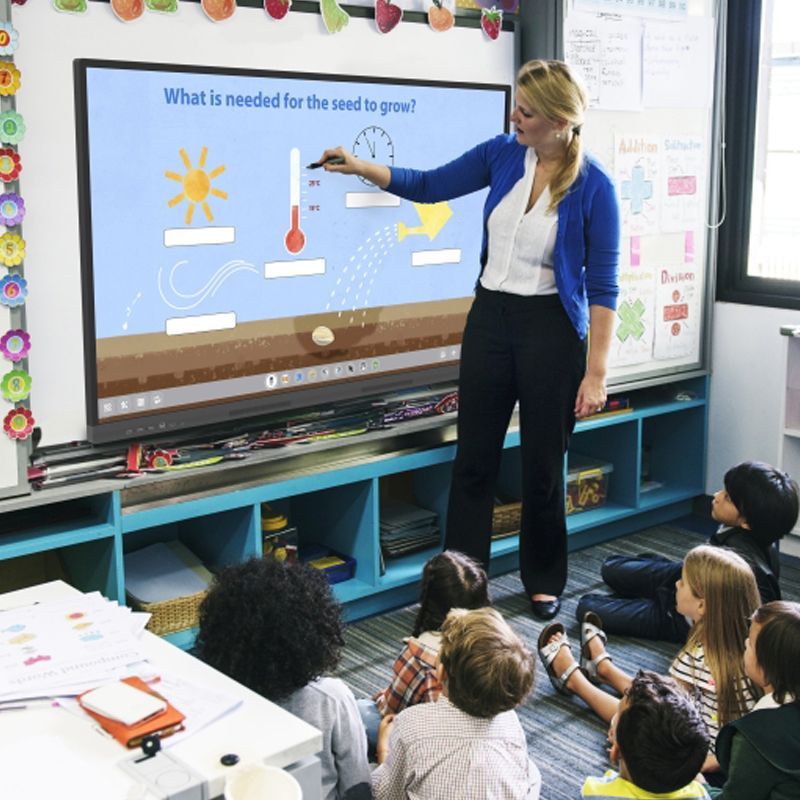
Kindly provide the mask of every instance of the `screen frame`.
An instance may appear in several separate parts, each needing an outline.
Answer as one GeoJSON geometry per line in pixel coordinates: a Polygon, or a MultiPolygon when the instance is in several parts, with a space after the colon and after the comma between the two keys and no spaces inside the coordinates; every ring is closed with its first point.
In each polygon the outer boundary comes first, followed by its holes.
{"type": "Polygon", "coordinates": [[[435,364],[404,372],[343,381],[276,395],[266,394],[238,400],[234,398],[193,408],[167,410],[101,422],[98,414],[94,271],[92,228],[87,75],[91,68],[290,79],[331,83],[350,83],[486,90],[503,92],[505,109],[502,132],[509,133],[512,86],[505,84],[446,81],[256,69],[222,66],[177,64],[99,59],[74,59],[73,64],[81,280],[87,437],[93,444],[144,438],[168,437],[195,428],[227,426],[240,429],[246,420],[350,400],[456,381],[458,377],[458,361],[442,365],[435,364]]]}

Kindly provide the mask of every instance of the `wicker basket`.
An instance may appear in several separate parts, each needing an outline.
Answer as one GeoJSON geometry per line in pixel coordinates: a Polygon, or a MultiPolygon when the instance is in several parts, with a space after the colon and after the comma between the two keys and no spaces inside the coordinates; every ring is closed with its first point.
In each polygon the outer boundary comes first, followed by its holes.
{"type": "Polygon", "coordinates": [[[491,539],[498,539],[518,534],[520,529],[521,511],[521,501],[507,504],[495,506],[493,511],[492,532],[491,539]]]}
{"type": "Polygon", "coordinates": [[[128,595],[128,604],[136,610],[146,612],[152,615],[146,626],[147,630],[157,635],[166,635],[198,626],[198,612],[200,604],[206,595],[206,591],[202,591],[195,594],[152,603],[144,603],[136,601],[128,595]]]}

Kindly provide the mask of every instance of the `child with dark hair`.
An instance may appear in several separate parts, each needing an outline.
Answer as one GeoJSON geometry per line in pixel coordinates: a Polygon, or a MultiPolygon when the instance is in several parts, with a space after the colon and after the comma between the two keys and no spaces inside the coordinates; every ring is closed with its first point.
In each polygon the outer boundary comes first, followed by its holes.
{"type": "MultiPolygon", "coordinates": [[[[763,462],[747,461],[730,468],[724,476],[724,488],[714,494],[711,515],[720,525],[707,544],[732,549],[746,561],[754,573],[762,603],[780,599],[778,541],[793,529],[798,517],[798,485],[788,474],[763,462]]],[[[590,594],[581,597],[575,615],[580,622],[589,611],[602,617],[606,632],[638,638],[661,639],[678,643],[685,642],[691,624],[676,610],[674,585],[681,575],[682,563],[651,554],[632,557],[617,555],[608,557],[601,568],[602,578],[613,591],[614,595],[590,594]]]]}
{"type": "Polygon", "coordinates": [[[525,735],[514,709],[526,698],[533,686],[535,665],[531,654],[498,612],[488,607],[473,610],[453,609],[441,627],[440,662],[437,669],[442,686],[442,696],[434,703],[424,703],[408,708],[398,715],[387,715],[382,722],[378,743],[378,768],[372,773],[375,800],[406,800],[413,797],[437,800],[538,800],[541,783],[539,770],[528,757],[525,735]]]}
{"type": "Polygon", "coordinates": [[[405,647],[394,662],[392,679],[389,685],[374,696],[373,700],[359,700],[358,704],[367,733],[371,754],[376,747],[378,726],[383,715],[398,713],[409,706],[424,702],[436,702],[441,692],[441,685],[436,673],[441,637],[440,628],[452,608],[474,609],[490,605],[487,574],[477,561],[457,551],[448,550],[429,558],[422,571],[419,609],[411,636],[404,640],[405,647]]]}
{"type": "Polygon", "coordinates": [[[646,671],[639,671],[624,694],[609,729],[610,757],[618,766],[618,772],[610,770],[601,778],[587,777],[580,796],[588,800],[603,798],[679,798],[683,800],[707,800],[708,792],[696,779],[708,751],[708,733],[696,706],[674,680],[646,671]]]}
{"type": "Polygon", "coordinates": [[[790,800],[800,798],[800,603],[775,601],[762,606],[752,615],[744,657],[745,670],[752,681],[763,689],[764,695],[749,714],[725,726],[717,738],[716,753],[727,778],[719,797],[723,800],[790,800]]]}
{"type": "Polygon", "coordinates": [[[273,559],[252,559],[247,562],[226,568],[219,573],[200,607],[196,650],[199,657],[211,666],[317,728],[323,733],[323,746],[319,755],[322,767],[322,799],[327,800],[356,796],[369,786],[370,776],[364,731],[353,694],[341,680],[323,676],[335,668],[339,661],[344,642],[341,608],[333,596],[326,578],[321,572],[305,565],[279,562],[273,559]]]}

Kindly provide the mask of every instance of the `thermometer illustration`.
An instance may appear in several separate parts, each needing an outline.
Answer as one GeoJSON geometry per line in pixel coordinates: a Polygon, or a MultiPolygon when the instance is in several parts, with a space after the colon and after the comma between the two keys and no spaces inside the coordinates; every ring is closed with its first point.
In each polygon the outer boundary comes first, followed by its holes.
{"type": "Polygon", "coordinates": [[[299,254],[305,246],[306,241],[305,236],[300,227],[300,152],[298,148],[292,148],[290,152],[290,227],[285,236],[285,246],[288,253],[299,254]]]}

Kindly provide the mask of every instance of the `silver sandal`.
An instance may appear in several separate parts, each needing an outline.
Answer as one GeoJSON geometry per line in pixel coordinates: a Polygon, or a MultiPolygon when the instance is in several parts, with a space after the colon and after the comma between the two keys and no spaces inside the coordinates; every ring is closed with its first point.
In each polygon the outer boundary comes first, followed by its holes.
{"type": "Polygon", "coordinates": [[[580,668],[591,682],[597,684],[601,683],[598,671],[599,664],[605,660],[614,661],[605,649],[599,655],[592,659],[587,656],[589,643],[594,637],[599,637],[605,646],[607,639],[607,635],[603,629],[601,618],[595,612],[589,611],[584,614],[581,626],[581,637],[580,668]]]}
{"type": "Polygon", "coordinates": [[[549,680],[558,693],[565,695],[570,695],[574,693],[567,686],[567,682],[573,673],[580,668],[579,662],[573,661],[569,666],[560,676],[556,676],[551,669],[553,663],[558,653],[562,647],[570,647],[568,638],[562,623],[552,623],[544,627],[539,636],[538,643],[538,654],[549,680]],[[558,633],[562,634],[560,639],[551,642],[547,641],[558,633]]]}

